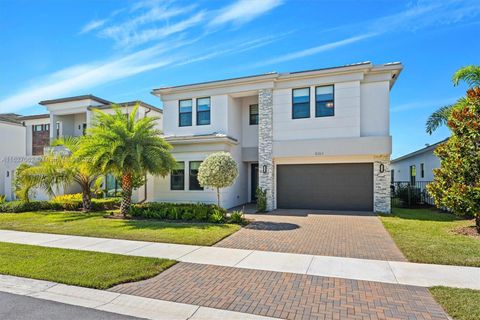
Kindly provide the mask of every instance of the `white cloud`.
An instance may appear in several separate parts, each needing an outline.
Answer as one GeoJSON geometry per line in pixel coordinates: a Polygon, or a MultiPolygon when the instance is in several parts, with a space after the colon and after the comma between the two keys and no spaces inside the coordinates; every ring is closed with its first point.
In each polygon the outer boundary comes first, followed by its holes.
{"type": "Polygon", "coordinates": [[[168,23],[168,19],[183,15],[193,10],[196,6],[192,5],[181,7],[170,7],[168,3],[148,2],[140,6],[138,3],[132,10],[136,11],[144,9],[141,13],[135,16],[129,14],[126,21],[111,25],[99,31],[99,36],[113,39],[119,46],[129,46],[141,44],[152,40],[156,40],[171,34],[182,31],[197,24],[203,16],[203,12],[197,13],[192,16],[171,25],[168,23]],[[164,23],[161,28],[155,25],[159,21],[164,23]],[[142,28],[149,25],[154,26],[142,31],[142,28]]]}
{"type": "Polygon", "coordinates": [[[414,101],[392,106],[390,111],[396,113],[401,112],[429,108],[439,108],[443,106],[453,104],[459,97],[452,97],[448,98],[437,99],[414,101]]]}
{"type": "Polygon", "coordinates": [[[107,19],[102,19],[100,20],[93,20],[88,23],[85,25],[84,26],[79,33],[80,34],[82,34],[87,33],[100,28],[101,27],[107,22],[107,19]]]}
{"type": "Polygon", "coordinates": [[[328,43],[324,44],[314,47],[279,56],[251,65],[251,67],[263,66],[268,65],[275,64],[292,60],[309,56],[317,54],[323,52],[331,50],[366,39],[373,37],[377,35],[376,33],[368,33],[366,34],[358,35],[341,40],[328,43]]]}
{"type": "Polygon", "coordinates": [[[281,0],[240,0],[225,8],[220,10],[218,15],[208,24],[211,26],[217,26],[223,24],[232,22],[238,24],[246,23],[270,11],[284,2],[281,0]]]}

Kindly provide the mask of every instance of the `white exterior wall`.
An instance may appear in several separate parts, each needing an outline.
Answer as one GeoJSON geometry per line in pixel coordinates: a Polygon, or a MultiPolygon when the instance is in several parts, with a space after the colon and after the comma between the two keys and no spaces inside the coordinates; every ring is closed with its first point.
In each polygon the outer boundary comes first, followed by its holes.
{"type": "Polygon", "coordinates": [[[227,133],[228,111],[229,96],[227,95],[210,96],[211,112],[211,118],[210,125],[203,125],[197,126],[196,121],[196,98],[207,97],[203,95],[201,96],[194,96],[187,98],[192,100],[192,126],[179,127],[179,100],[171,100],[164,102],[164,132],[166,136],[177,135],[177,136],[188,135],[196,135],[209,134],[214,132],[221,133],[227,133]]]}
{"type": "Polygon", "coordinates": [[[292,88],[305,88],[298,82],[296,87],[292,87],[274,90],[273,97],[274,110],[273,117],[274,140],[289,140],[312,139],[350,137],[360,137],[360,81],[349,81],[351,82],[334,83],[334,91],[335,115],[331,117],[315,117],[315,86],[306,86],[310,88],[310,117],[301,119],[292,119],[292,88]]]}
{"type": "Polygon", "coordinates": [[[433,181],[433,169],[440,167],[440,159],[433,153],[433,149],[428,151],[399,161],[391,164],[391,169],[394,170],[394,181],[410,181],[410,166],[415,165],[416,167],[416,181],[433,181]],[[421,177],[421,163],[424,163],[424,178],[421,177]]]}
{"type": "Polygon", "coordinates": [[[390,104],[389,97],[389,81],[383,81],[379,82],[361,83],[361,116],[360,120],[361,128],[361,136],[389,136],[389,118],[390,112],[389,108],[390,104]]]}
{"type": "Polygon", "coordinates": [[[26,128],[22,125],[4,122],[0,121],[0,190],[0,195],[6,195],[10,190],[5,190],[6,179],[11,179],[11,172],[9,172],[5,162],[5,157],[10,156],[15,156],[22,157],[26,156],[26,128]]]}
{"type": "Polygon", "coordinates": [[[258,104],[258,96],[251,96],[242,98],[241,106],[242,112],[241,116],[242,130],[242,147],[258,147],[258,125],[249,125],[249,116],[250,108],[249,110],[250,105],[254,104],[258,104]]]}

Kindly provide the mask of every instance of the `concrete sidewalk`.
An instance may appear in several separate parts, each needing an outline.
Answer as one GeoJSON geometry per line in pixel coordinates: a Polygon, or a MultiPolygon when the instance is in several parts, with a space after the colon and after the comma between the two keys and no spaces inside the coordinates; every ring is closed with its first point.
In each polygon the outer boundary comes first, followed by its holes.
{"type": "Polygon", "coordinates": [[[207,247],[111,239],[25,232],[0,230],[0,242],[18,243],[51,247],[103,252],[137,256],[167,258],[183,262],[258,270],[282,272],[298,274],[380,282],[428,287],[440,285],[461,288],[480,289],[480,268],[426,264],[403,262],[309,255],[215,247],[207,247]]]}
{"type": "Polygon", "coordinates": [[[194,305],[161,300],[123,294],[106,291],[66,285],[48,281],[37,280],[4,275],[0,275],[0,292],[12,293],[17,295],[30,297],[98,310],[140,318],[158,320],[209,320],[213,319],[252,320],[273,320],[278,318],[265,317],[256,315],[211,308],[194,305]]]}

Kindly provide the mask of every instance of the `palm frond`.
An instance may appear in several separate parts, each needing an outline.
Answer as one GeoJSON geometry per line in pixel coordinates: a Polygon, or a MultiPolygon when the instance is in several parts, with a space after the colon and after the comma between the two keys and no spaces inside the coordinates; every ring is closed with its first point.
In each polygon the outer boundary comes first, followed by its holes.
{"type": "Polygon", "coordinates": [[[437,129],[441,126],[446,124],[451,113],[453,109],[454,105],[448,105],[440,108],[431,114],[427,120],[426,125],[426,133],[431,134],[437,129]]]}
{"type": "Polygon", "coordinates": [[[468,65],[457,70],[453,76],[452,79],[454,86],[456,86],[462,81],[466,83],[470,88],[475,87],[480,87],[480,66],[472,65],[468,65]]]}

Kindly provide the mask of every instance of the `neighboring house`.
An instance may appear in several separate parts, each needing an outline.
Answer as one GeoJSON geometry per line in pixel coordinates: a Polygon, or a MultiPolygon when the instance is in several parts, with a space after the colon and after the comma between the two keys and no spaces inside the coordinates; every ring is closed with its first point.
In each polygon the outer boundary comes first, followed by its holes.
{"type": "Polygon", "coordinates": [[[391,182],[408,182],[413,185],[415,185],[419,182],[428,182],[433,181],[433,169],[440,167],[440,160],[434,153],[434,151],[438,145],[446,141],[446,139],[432,145],[428,145],[421,149],[395,159],[391,163],[391,182]]]}
{"type": "MultiPolygon", "coordinates": [[[[81,136],[91,124],[93,117],[93,109],[99,109],[109,113],[113,112],[112,102],[92,95],[83,95],[58,99],[42,101],[38,104],[45,106],[49,113],[37,115],[21,116],[14,114],[3,115],[3,119],[8,117],[13,124],[9,125],[10,130],[14,127],[23,132],[23,135],[16,135],[10,140],[3,137],[10,137],[9,133],[0,132],[2,143],[8,143],[0,152],[0,158],[4,165],[0,167],[0,175],[2,175],[0,194],[5,194],[8,200],[13,199],[13,179],[16,169],[20,163],[25,162],[32,164],[39,160],[39,156],[43,155],[51,140],[61,137],[72,136],[81,136]],[[9,176],[8,180],[3,178],[9,176]],[[21,150],[21,154],[17,150],[21,150]]],[[[162,110],[141,101],[118,103],[125,114],[129,113],[138,102],[139,105],[137,117],[155,116],[159,118],[157,129],[162,130],[162,110]]],[[[120,188],[113,177],[106,177],[106,189],[113,191],[120,188]]],[[[133,196],[134,200],[141,201],[146,200],[146,190],[142,187],[133,196]]],[[[36,193],[35,199],[47,199],[47,195],[40,191],[36,193]]],[[[68,188],[60,193],[66,193],[79,192],[78,188],[68,188]]],[[[4,130],[0,124],[0,130],[4,130]]]]}
{"type": "Polygon", "coordinates": [[[229,151],[239,165],[239,176],[234,185],[222,191],[222,206],[229,208],[255,200],[255,191],[257,184],[267,192],[267,210],[278,208],[353,210],[390,212],[390,167],[391,140],[389,122],[390,106],[389,99],[390,91],[402,69],[400,62],[378,65],[367,62],[346,66],[288,73],[274,73],[156,89],[152,92],[163,101],[165,139],[174,146],[173,153],[178,162],[175,170],[166,178],[156,177],[148,181],[148,201],[199,202],[216,203],[215,191],[201,188],[197,179],[199,165],[208,154],[218,151],[229,151]]]}
{"type": "Polygon", "coordinates": [[[18,115],[9,114],[0,115],[0,195],[6,195],[9,190],[5,190],[5,182],[11,180],[11,173],[6,170],[8,163],[7,157],[21,158],[25,158],[26,154],[25,142],[26,138],[26,129],[22,124],[15,120],[18,115]]]}

